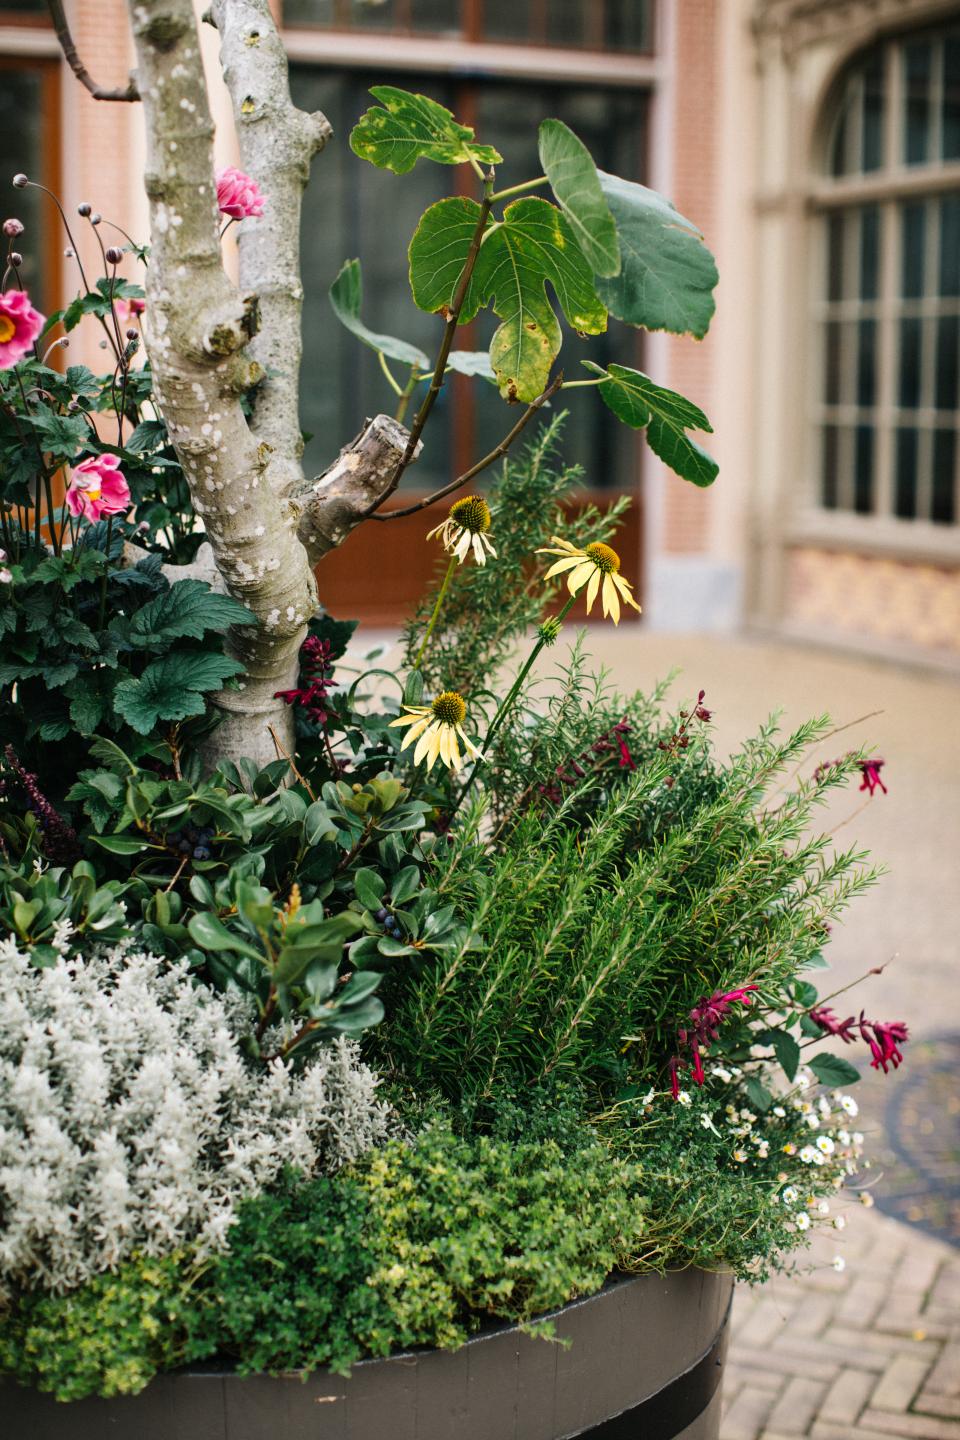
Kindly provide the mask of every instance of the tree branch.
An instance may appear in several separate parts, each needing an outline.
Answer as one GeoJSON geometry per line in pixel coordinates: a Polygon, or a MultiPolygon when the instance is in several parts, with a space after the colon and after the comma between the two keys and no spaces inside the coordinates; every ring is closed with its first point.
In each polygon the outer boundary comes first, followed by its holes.
{"type": "Polygon", "coordinates": [[[382,513],[374,513],[369,518],[383,522],[404,517],[424,509],[460,488],[506,453],[534,416],[563,385],[562,371],[544,392],[532,402],[511,430],[495,448],[456,479],[432,494],[409,506],[382,513]]]}
{"type": "Polygon", "coordinates": [[[47,0],[47,5],[55,33],[65,59],[75,75],[95,100],[122,102],[135,102],[140,100],[140,94],[135,81],[132,75],[125,90],[116,89],[108,90],[96,84],[83,64],[76,49],[65,13],[62,0],[47,0]]]}
{"type": "MultiPolygon", "coordinates": [[[[382,414],[367,423],[362,432],[342,450],[337,460],[315,480],[304,486],[292,502],[297,519],[297,533],[314,566],[330,550],[338,546],[365,516],[372,497],[376,497],[396,471],[398,464],[409,448],[409,432],[393,418],[382,414]]],[[[415,459],[422,447],[418,442],[413,449],[415,459]]]]}
{"type": "Polygon", "coordinates": [[[406,449],[389,483],[364,513],[363,519],[372,515],[396,489],[406,469],[413,460],[424,428],[442,386],[447,363],[472,274],[477,260],[492,205],[491,199],[493,176],[492,170],[484,182],[484,194],[477,223],[463,268],[448,311],[445,329],[430,385],[414,421],[406,449]]]}
{"type": "Polygon", "coordinates": [[[275,454],[271,473],[282,495],[294,493],[305,482],[301,462],[303,446],[299,415],[299,383],[302,352],[301,329],[303,293],[300,260],[301,207],[312,159],[332,135],[331,125],[320,112],[309,114],[298,109],[291,101],[287,57],[267,0],[213,0],[210,15],[219,32],[222,69],[232,100],[242,166],[267,198],[263,216],[242,224],[238,235],[240,288],[258,292],[261,326],[249,350],[266,375],[254,394],[251,427],[258,440],[270,446],[275,454]]]}

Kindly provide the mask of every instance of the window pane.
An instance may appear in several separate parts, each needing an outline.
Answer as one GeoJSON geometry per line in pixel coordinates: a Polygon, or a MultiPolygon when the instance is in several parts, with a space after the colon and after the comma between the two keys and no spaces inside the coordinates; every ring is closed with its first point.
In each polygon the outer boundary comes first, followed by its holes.
{"type": "Polygon", "coordinates": [[[931,519],[937,523],[954,523],[956,515],[956,431],[940,429],[934,432],[933,455],[933,485],[931,519]]]}
{"type": "Polygon", "coordinates": [[[943,93],[942,116],[942,157],[947,160],[960,158],[960,36],[950,36],[945,39],[943,45],[943,93]]]}
{"type": "Polygon", "coordinates": [[[484,38],[491,40],[531,40],[531,0],[485,0],[483,8],[483,26],[484,38]]]}
{"type": "Polygon", "coordinates": [[[51,218],[49,209],[41,205],[42,194],[33,188],[16,191],[9,189],[9,178],[21,171],[42,182],[50,183],[46,150],[43,144],[42,105],[42,73],[37,69],[1,66],[0,71],[0,170],[7,187],[2,218],[13,215],[27,227],[15,246],[25,259],[19,276],[35,304],[43,311],[52,303],[51,285],[54,279],[44,261],[44,237],[51,218]]]}
{"type": "Polygon", "coordinates": [[[823,429],[822,488],[822,503],[825,508],[832,509],[837,508],[838,498],[838,428],[834,425],[826,425],[823,429]]]}
{"type": "MultiPolygon", "coordinates": [[[[312,434],[305,456],[308,473],[317,474],[335,457],[341,446],[361,429],[366,417],[394,410],[397,399],[386,385],[376,355],[336,322],[326,294],[345,259],[360,256],[363,266],[363,320],[375,331],[395,335],[420,346],[429,355],[435,353],[442,329],[441,321],[416,309],[408,292],[406,247],[424,207],[445,195],[451,172],[444,167],[421,164],[402,179],[358,161],[345,144],[327,147],[316,183],[307,188],[303,209],[304,353],[301,418],[304,429],[312,434]]],[[[295,103],[306,110],[323,110],[339,135],[345,137],[370,102],[366,87],[377,82],[423,89],[447,107],[457,109],[453,89],[435,77],[394,76],[384,72],[347,74],[292,65],[291,86],[295,103]]],[[[450,386],[443,387],[421,457],[408,473],[411,486],[433,490],[450,479],[450,386]]],[[[406,378],[401,367],[394,367],[398,379],[406,378]]]]}
{"type": "Polygon", "coordinates": [[[906,164],[922,164],[930,159],[930,99],[932,48],[929,40],[906,44],[903,49],[905,90],[904,149],[906,164]]]}
{"type": "Polygon", "coordinates": [[[897,430],[896,459],[895,513],[898,518],[912,519],[916,517],[917,453],[918,431],[914,428],[901,428],[897,430]]]}
{"type": "Polygon", "coordinates": [[[862,299],[876,299],[878,292],[879,274],[880,226],[879,208],[874,204],[863,208],[861,215],[861,259],[860,294],[862,299]]]}
{"type": "Polygon", "coordinates": [[[838,112],[831,147],[830,172],[835,178],[844,175],[847,170],[847,139],[850,126],[850,101],[849,92],[845,95],[838,112]]]}
{"type": "Polygon", "coordinates": [[[406,27],[401,24],[403,0],[378,0],[374,3],[359,3],[355,0],[283,0],[283,20],[286,25],[309,25],[321,27],[366,30],[386,30],[406,27]]]}
{"type": "Polygon", "coordinates": [[[605,40],[607,48],[613,51],[627,51],[636,52],[652,50],[651,0],[606,0],[605,11],[605,40]]]}
{"type": "Polygon", "coordinates": [[[869,172],[878,169],[882,166],[884,94],[883,52],[877,48],[865,62],[863,68],[863,101],[862,169],[869,172]]]}
{"type": "Polygon", "coordinates": [[[939,287],[941,296],[960,296],[960,193],[943,197],[940,203],[940,242],[939,287]]]}
{"type": "Polygon", "coordinates": [[[827,321],[825,328],[825,374],[824,397],[827,404],[839,404],[842,398],[841,389],[843,323],[838,321],[827,321]]]}
{"type": "Polygon", "coordinates": [[[937,321],[935,405],[937,409],[954,410],[958,409],[958,350],[960,346],[960,316],[941,315],[937,321]]]}
{"type": "Polygon", "coordinates": [[[904,204],[902,214],[902,245],[903,253],[902,276],[902,294],[906,299],[922,296],[924,289],[925,237],[926,233],[926,207],[923,202],[904,204]]]}
{"type": "Polygon", "coordinates": [[[830,214],[827,221],[828,267],[828,298],[833,301],[843,298],[844,270],[844,238],[845,220],[843,214],[830,214]]]}
{"type": "MultiPolygon", "coordinates": [[[[545,38],[550,45],[598,49],[602,41],[602,33],[589,34],[589,7],[583,5],[580,0],[549,0],[546,10],[546,27],[545,38]]],[[[596,17],[596,10],[592,10],[593,16],[596,17]]]]}
{"type": "Polygon", "coordinates": [[[859,406],[870,407],[875,403],[876,329],[876,322],[870,318],[859,322],[858,331],[857,402],[859,406]]]}
{"type": "Polygon", "coordinates": [[[900,325],[900,362],[899,385],[899,405],[903,408],[916,408],[920,402],[921,346],[922,328],[920,319],[915,317],[902,318],[900,325]]]}
{"type": "Polygon", "coordinates": [[[461,0],[409,0],[410,8],[410,28],[414,33],[436,35],[457,36],[461,34],[461,0]]]}
{"type": "Polygon", "coordinates": [[[856,431],[855,448],[854,497],[854,508],[857,513],[871,513],[873,506],[873,447],[874,435],[872,427],[865,425],[859,425],[856,431]]]}

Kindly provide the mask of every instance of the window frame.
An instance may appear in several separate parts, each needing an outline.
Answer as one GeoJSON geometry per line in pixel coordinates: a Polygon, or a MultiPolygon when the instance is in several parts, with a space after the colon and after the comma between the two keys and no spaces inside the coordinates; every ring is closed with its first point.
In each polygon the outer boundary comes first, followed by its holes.
{"type": "MultiPolygon", "coordinates": [[[[902,206],[911,200],[934,200],[948,194],[960,194],[960,159],[907,164],[903,119],[904,46],[919,38],[935,40],[957,32],[955,23],[940,23],[902,27],[873,41],[882,47],[885,94],[882,167],[839,176],[830,174],[834,134],[840,120],[844,79],[872,47],[857,46],[837,68],[818,112],[810,175],[803,204],[809,285],[803,336],[807,359],[804,401],[805,422],[802,444],[802,492],[788,523],[788,542],[832,549],[865,549],[898,558],[956,563],[960,556],[960,408],[951,412],[957,437],[954,460],[954,519],[951,523],[895,515],[895,432],[902,417],[911,416],[920,424],[926,448],[930,451],[938,412],[932,407],[901,410],[896,392],[899,376],[898,326],[903,306],[900,278],[902,206]],[[875,399],[871,408],[857,405],[826,404],[823,391],[824,319],[831,309],[828,291],[828,219],[831,214],[851,213],[868,204],[877,204],[880,217],[880,266],[876,301],[842,300],[854,325],[863,305],[875,306],[877,325],[875,399]],[[874,418],[873,505],[871,514],[823,505],[823,431],[831,415],[841,424],[855,426],[868,408],[874,418]]],[[[952,297],[936,313],[960,312],[960,298],[952,297]]],[[[933,386],[930,365],[926,366],[928,385],[933,386]]]]}
{"type": "MultiPolygon", "coordinates": [[[[392,46],[397,40],[410,40],[429,44],[507,47],[524,50],[533,49],[571,53],[581,57],[615,56],[630,59],[652,58],[657,52],[660,23],[659,10],[660,0],[649,0],[650,8],[647,46],[636,50],[611,50],[600,44],[581,47],[560,45],[547,39],[545,33],[542,39],[499,39],[487,36],[484,23],[485,0],[459,0],[460,10],[459,35],[412,30],[407,22],[406,28],[368,30],[348,23],[327,26],[313,25],[300,21],[287,26],[283,18],[283,0],[280,0],[281,24],[286,34],[308,31],[328,36],[347,36],[354,39],[363,37],[382,42],[388,38],[392,46]]],[[[602,35],[606,0],[584,0],[591,30],[602,35]]],[[[548,0],[534,0],[534,23],[545,32],[548,0]]],[[[408,12],[410,0],[397,0],[408,12]]]]}

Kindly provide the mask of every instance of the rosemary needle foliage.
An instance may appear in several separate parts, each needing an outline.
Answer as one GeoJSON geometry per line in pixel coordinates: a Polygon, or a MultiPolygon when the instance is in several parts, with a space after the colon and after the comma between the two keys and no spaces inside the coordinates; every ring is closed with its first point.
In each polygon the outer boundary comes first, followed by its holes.
{"type": "MultiPolygon", "coordinates": [[[[542,584],[542,566],[531,563],[531,555],[558,528],[575,543],[611,539],[628,502],[623,498],[602,513],[591,505],[570,516],[561,508],[581,478],[580,469],[561,465],[556,452],[565,415],[561,413],[544,426],[535,441],[517,455],[506,458],[486,498],[492,511],[497,547],[497,564],[456,567],[436,626],[419,667],[427,694],[453,689],[469,700],[488,688],[518,639],[539,622],[545,604],[561,592],[561,580],[551,589],[542,584]]],[[[412,666],[431,616],[446,565],[438,565],[437,582],[422,601],[404,633],[406,667],[412,666]]]]}
{"type": "Polygon", "coordinates": [[[544,756],[508,809],[503,795],[497,843],[491,846],[482,803],[470,808],[446,849],[436,850],[434,885],[469,926],[462,942],[395,994],[387,1026],[375,1039],[382,1062],[413,1084],[469,1101],[492,1095],[497,1085],[531,1085],[558,1072],[569,1072],[604,1100],[635,1084],[662,1084],[684,1018],[705,995],[753,984],[771,1005],[800,969],[816,961],[828,921],[876,877],[855,849],[834,852],[829,836],[810,833],[815,809],[830,791],[857,771],[856,755],[817,781],[803,779],[778,796],[773,788],[830,726],[825,718],[807,723],[781,742],[773,721],[725,765],[711,758],[705,725],[661,717],[648,700],[617,701],[600,680],[586,709],[598,726],[623,715],[631,722],[632,769],[582,772],[554,803],[552,759],[570,713],[561,693],[528,739],[528,754],[544,756]]]}

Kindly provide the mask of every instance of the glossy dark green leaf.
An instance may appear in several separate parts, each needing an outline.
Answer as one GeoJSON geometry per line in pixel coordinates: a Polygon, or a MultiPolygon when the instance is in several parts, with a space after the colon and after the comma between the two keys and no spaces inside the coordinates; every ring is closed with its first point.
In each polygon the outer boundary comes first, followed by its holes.
{"type": "Polygon", "coordinates": [[[702,488],[712,485],[720,467],[710,454],[687,435],[690,429],[713,433],[706,415],[693,403],[677,393],[658,386],[644,373],[612,363],[605,372],[588,362],[588,368],[607,377],[598,388],[604,403],[624,423],[636,429],[645,428],[647,441],[654,453],[682,478],[702,488]]]}
{"type": "Polygon", "coordinates": [[[809,1067],[824,1086],[831,1087],[846,1086],[857,1082],[861,1078],[860,1073],[852,1064],[838,1056],[825,1052],[812,1057],[808,1062],[809,1067]]]}
{"type": "Polygon", "coordinates": [[[458,123],[450,111],[428,97],[390,86],[374,86],[370,92],[381,104],[366,111],[351,133],[350,144],[355,154],[378,167],[399,174],[409,172],[420,158],[444,164],[457,164],[473,160],[483,166],[496,165],[502,158],[494,148],[476,143],[473,128],[458,123]]]}
{"type": "Polygon", "coordinates": [[[263,955],[225,927],[217,917],[207,912],[201,912],[193,914],[187,923],[188,930],[193,941],[203,949],[215,952],[232,952],[263,963],[263,955]]]}
{"type": "Polygon", "coordinates": [[[557,119],[547,119],[540,125],[538,135],[540,159],[557,201],[568,220],[588,264],[596,276],[612,277],[620,274],[621,264],[620,248],[615,222],[601,186],[597,168],[587,148],[567,125],[557,119]]]}
{"type": "Polygon", "coordinates": [[[345,262],[329,291],[331,305],[339,321],[365,345],[389,358],[411,367],[415,366],[423,372],[433,369],[425,353],[416,346],[395,337],[372,332],[360,319],[362,304],[362,277],[360,260],[354,259],[345,262]]]}
{"type": "Polygon", "coordinates": [[[703,338],[716,308],[712,293],[718,279],[715,261],[696,226],[682,216],[662,195],[641,185],[598,171],[600,183],[616,224],[621,256],[621,272],[614,278],[598,278],[597,291],[610,313],[622,321],[651,330],[664,330],[703,338]]]}

